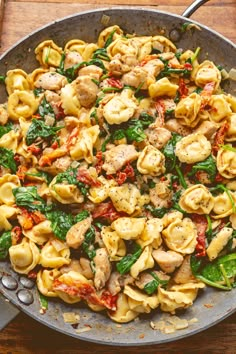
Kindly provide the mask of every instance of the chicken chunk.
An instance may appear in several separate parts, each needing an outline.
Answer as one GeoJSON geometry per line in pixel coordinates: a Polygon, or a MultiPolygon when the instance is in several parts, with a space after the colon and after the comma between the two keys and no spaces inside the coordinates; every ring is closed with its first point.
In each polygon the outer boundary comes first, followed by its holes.
{"type": "Polygon", "coordinates": [[[87,108],[91,106],[91,105],[95,103],[97,96],[99,90],[97,84],[93,82],[92,78],[88,75],[82,75],[84,76],[79,76],[75,81],[75,83],[76,93],[81,105],[87,108]]]}
{"type": "Polygon", "coordinates": [[[152,255],[154,259],[158,264],[163,271],[167,273],[171,273],[175,271],[174,270],[182,264],[183,260],[183,256],[180,254],[174,251],[170,251],[170,250],[166,252],[162,250],[154,250],[152,253],[152,255]]]}
{"type": "Polygon", "coordinates": [[[153,204],[156,208],[164,208],[162,207],[168,208],[172,197],[172,192],[169,187],[169,183],[171,183],[167,180],[165,181],[160,181],[160,182],[156,184],[155,188],[150,189],[150,199],[153,204]]]}
{"type": "Polygon", "coordinates": [[[160,127],[156,127],[155,125],[151,125],[145,132],[148,138],[149,143],[151,144],[158,149],[160,149],[164,146],[165,146],[167,142],[171,139],[172,136],[170,131],[164,128],[160,127]]]}
{"type": "Polygon", "coordinates": [[[107,288],[112,295],[114,295],[118,294],[121,290],[121,289],[125,287],[125,285],[134,284],[134,278],[130,275],[129,274],[123,275],[117,272],[113,272],[110,277],[107,284],[107,288]]]}
{"type": "Polygon", "coordinates": [[[111,264],[109,260],[109,256],[107,250],[104,248],[100,248],[96,251],[96,255],[93,259],[95,267],[95,272],[94,283],[95,287],[97,290],[101,290],[105,285],[110,276],[111,272],[111,264]]]}
{"type": "Polygon", "coordinates": [[[79,70],[79,76],[89,76],[94,79],[97,80],[99,80],[103,73],[103,70],[97,66],[95,65],[89,65],[84,67],[79,70]]]}
{"type": "MultiPolygon", "coordinates": [[[[140,289],[142,290],[145,288],[145,284],[146,285],[154,280],[154,277],[149,273],[147,273],[143,272],[139,278],[135,281],[135,285],[140,289]]],[[[170,278],[171,277],[167,275],[160,271],[155,271],[151,272],[154,273],[157,277],[159,279],[163,281],[168,281],[170,278]]]]}
{"type": "MultiPolygon", "coordinates": [[[[134,69],[127,73],[122,76],[121,82],[125,85],[127,85],[132,86],[136,88],[141,87],[142,89],[146,89],[148,88],[148,73],[141,67],[136,66],[134,69]]],[[[155,79],[153,75],[149,80],[151,81],[151,83],[155,82],[155,79]]]]}
{"type": "Polygon", "coordinates": [[[82,257],[79,259],[72,259],[69,265],[65,265],[59,269],[62,274],[65,273],[67,273],[71,271],[73,271],[77,272],[81,274],[86,278],[89,279],[93,279],[94,275],[91,268],[90,262],[91,261],[87,259],[82,257]]]}
{"type": "Polygon", "coordinates": [[[176,272],[173,278],[176,284],[184,284],[192,282],[195,280],[196,280],[192,273],[191,267],[190,264],[190,257],[189,255],[185,257],[183,262],[179,268],[176,272]]]}
{"type": "Polygon", "coordinates": [[[83,60],[82,56],[77,52],[73,51],[68,51],[70,52],[67,52],[65,57],[64,64],[64,70],[66,70],[72,67],[77,64],[81,63],[83,60]]]}
{"type": "Polygon", "coordinates": [[[46,72],[39,76],[39,78],[35,81],[34,86],[37,88],[42,88],[46,90],[50,90],[55,91],[59,90],[63,87],[68,83],[66,77],[58,73],[54,72],[46,72]]]}
{"type": "Polygon", "coordinates": [[[5,104],[0,104],[0,123],[1,125],[5,125],[7,123],[8,119],[8,114],[7,109],[5,104]]]}
{"type": "Polygon", "coordinates": [[[216,132],[218,128],[218,125],[216,123],[209,121],[203,121],[194,131],[194,133],[200,133],[204,135],[208,140],[212,139],[212,138],[216,132]]]}
{"type": "Polygon", "coordinates": [[[120,144],[120,145],[113,147],[109,150],[105,152],[105,161],[102,167],[106,172],[108,174],[113,174],[117,172],[119,170],[128,162],[134,161],[134,160],[138,158],[138,153],[133,145],[120,144]]]}
{"type": "Polygon", "coordinates": [[[165,127],[172,132],[178,133],[179,134],[183,136],[187,136],[187,135],[191,134],[192,130],[187,127],[182,125],[177,121],[179,120],[172,118],[174,119],[170,119],[165,123],[165,127]]]}
{"type": "Polygon", "coordinates": [[[91,218],[89,217],[77,223],[70,228],[66,235],[66,241],[69,247],[76,249],[79,248],[82,243],[83,243],[86,231],[88,230],[91,225],[91,218]]]}
{"type": "Polygon", "coordinates": [[[143,64],[143,69],[150,75],[157,77],[161,71],[164,67],[164,63],[159,59],[152,59],[154,60],[149,60],[144,66],[143,64]]]}

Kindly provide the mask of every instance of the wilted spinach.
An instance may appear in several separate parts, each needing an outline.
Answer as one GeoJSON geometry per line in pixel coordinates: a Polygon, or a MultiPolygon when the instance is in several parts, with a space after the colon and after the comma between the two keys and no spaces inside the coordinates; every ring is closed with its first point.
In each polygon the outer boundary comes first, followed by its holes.
{"type": "Polygon", "coordinates": [[[6,258],[8,254],[8,251],[12,244],[11,235],[11,231],[4,231],[0,237],[0,260],[6,258]]]}
{"type": "Polygon", "coordinates": [[[29,186],[27,187],[22,187],[14,188],[12,191],[15,198],[16,205],[22,207],[26,208],[28,210],[33,211],[38,210],[42,212],[44,212],[51,209],[53,205],[47,205],[44,199],[39,196],[37,191],[37,187],[35,186],[29,186]]]}
{"type": "Polygon", "coordinates": [[[16,163],[14,159],[14,153],[11,149],[3,148],[5,147],[0,147],[0,165],[6,168],[8,168],[14,173],[16,173],[17,168],[16,163]]]}
{"type": "Polygon", "coordinates": [[[158,286],[161,285],[166,286],[168,284],[168,280],[162,280],[157,276],[155,272],[150,272],[151,276],[152,274],[153,280],[144,285],[144,290],[148,295],[152,295],[155,291],[157,291],[158,286]]]}
{"type": "Polygon", "coordinates": [[[128,273],[133,264],[137,261],[140,256],[142,252],[142,248],[137,244],[135,243],[134,249],[132,254],[129,254],[122,258],[116,265],[117,270],[120,274],[124,274],[128,273]]]}
{"type": "Polygon", "coordinates": [[[209,176],[211,182],[214,182],[217,172],[216,163],[211,154],[206,160],[202,161],[199,162],[194,165],[193,165],[191,170],[187,175],[191,177],[192,176],[194,176],[197,171],[205,171],[209,176]]]}
{"type": "Polygon", "coordinates": [[[59,130],[63,128],[62,126],[58,127],[50,126],[46,125],[42,120],[34,119],[32,119],[32,121],[31,125],[30,125],[26,135],[26,143],[28,146],[31,145],[38,137],[48,140],[46,139],[51,139],[56,136],[56,135],[59,130]]]}

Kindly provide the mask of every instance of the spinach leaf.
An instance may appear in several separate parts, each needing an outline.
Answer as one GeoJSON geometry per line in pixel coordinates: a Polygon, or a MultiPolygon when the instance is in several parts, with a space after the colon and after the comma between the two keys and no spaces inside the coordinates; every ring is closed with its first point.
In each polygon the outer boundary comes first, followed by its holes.
{"type": "Polygon", "coordinates": [[[142,252],[142,248],[137,244],[135,244],[134,252],[133,254],[129,254],[122,258],[116,265],[117,271],[121,274],[125,274],[129,271],[133,264],[137,261],[140,256],[142,252]]]}
{"type": "Polygon", "coordinates": [[[40,306],[43,311],[46,311],[48,308],[48,300],[46,296],[44,296],[40,291],[39,293],[39,298],[40,306]]]}
{"type": "Polygon", "coordinates": [[[233,198],[230,191],[225,185],[221,184],[218,184],[214,187],[210,188],[210,192],[212,193],[225,192],[227,195],[232,205],[232,209],[233,213],[236,213],[236,206],[233,198]]]}
{"type": "Polygon", "coordinates": [[[82,211],[74,217],[74,219],[75,223],[79,222],[89,217],[90,213],[86,210],[84,210],[82,211]]]}
{"type": "Polygon", "coordinates": [[[39,97],[42,92],[43,94],[44,90],[43,88],[36,88],[33,90],[33,94],[34,92],[35,97],[39,97]]]}
{"type": "Polygon", "coordinates": [[[32,144],[38,137],[40,137],[44,139],[50,139],[56,136],[56,134],[59,130],[63,128],[62,126],[58,127],[54,127],[46,125],[42,120],[34,119],[32,119],[32,121],[31,125],[30,125],[26,135],[26,143],[28,146],[32,144]]]}
{"type": "Polygon", "coordinates": [[[165,156],[166,160],[166,167],[167,171],[173,171],[174,167],[175,168],[177,160],[177,158],[175,154],[175,149],[177,142],[179,142],[182,138],[182,136],[176,133],[172,133],[172,137],[163,148],[162,151],[162,152],[165,156]]]}
{"type": "Polygon", "coordinates": [[[3,125],[5,126],[0,125],[0,138],[4,135],[12,130],[13,130],[13,124],[11,122],[7,122],[7,124],[3,125]]]}
{"type": "Polygon", "coordinates": [[[0,165],[6,168],[8,168],[14,173],[16,173],[17,167],[14,158],[14,153],[11,149],[3,148],[5,147],[0,147],[0,165]]]}
{"type": "Polygon", "coordinates": [[[217,288],[225,290],[229,290],[232,288],[230,280],[234,279],[236,275],[236,253],[233,253],[220,257],[211,263],[203,264],[203,261],[192,255],[190,263],[192,271],[195,277],[209,285],[217,288]]]}
{"type": "Polygon", "coordinates": [[[107,53],[107,52],[106,48],[100,48],[96,50],[93,54],[92,60],[93,59],[99,59],[107,61],[110,61],[110,59],[107,53]]]}
{"type": "Polygon", "coordinates": [[[53,177],[48,173],[43,171],[39,171],[34,173],[32,172],[33,173],[26,172],[25,175],[27,176],[38,177],[42,178],[45,182],[49,184],[52,181],[53,177]]]}
{"type": "Polygon", "coordinates": [[[91,260],[95,257],[96,253],[94,246],[95,236],[95,229],[92,225],[89,230],[85,233],[85,237],[83,243],[82,242],[82,247],[84,251],[91,260]]]}
{"type": "Polygon", "coordinates": [[[176,163],[175,168],[175,169],[177,173],[179,180],[180,183],[185,190],[186,188],[187,190],[188,186],[185,180],[181,170],[180,171],[179,165],[178,167],[176,163]]]}
{"type": "Polygon", "coordinates": [[[142,112],[139,117],[139,121],[141,122],[143,128],[147,128],[150,124],[154,122],[154,117],[145,112],[142,112]]]}
{"type": "Polygon", "coordinates": [[[144,291],[149,295],[153,294],[157,289],[159,285],[164,285],[164,286],[168,284],[168,280],[162,280],[153,272],[150,273],[154,279],[148,283],[144,286],[144,291]]]}
{"type": "Polygon", "coordinates": [[[48,101],[47,101],[45,97],[44,97],[41,102],[38,108],[38,112],[41,117],[43,118],[46,116],[44,115],[49,115],[55,118],[55,114],[52,107],[48,101]]]}
{"type": "Polygon", "coordinates": [[[66,240],[66,235],[69,230],[73,225],[74,223],[74,219],[72,215],[65,212],[61,210],[53,210],[46,213],[46,215],[47,219],[51,221],[51,226],[54,233],[57,238],[61,240],[66,240]]]}
{"type": "Polygon", "coordinates": [[[5,231],[0,237],[0,260],[5,259],[7,257],[9,248],[10,248],[12,244],[11,235],[11,231],[5,231]]]}
{"type": "Polygon", "coordinates": [[[194,165],[191,170],[188,174],[188,176],[193,176],[198,171],[205,171],[209,176],[211,182],[214,182],[217,172],[216,163],[211,154],[206,160],[199,162],[194,165]]]}
{"type": "Polygon", "coordinates": [[[89,186],[86,186],[86,184],[82,182],[80,182],[77,178],[78,168],[74,168],[70,167],[64,172],[58,174],[56,178],[56,182],[54,183],[61,183],[66,182],[69,184],[73,184],[77,186],[80,190],[81,193],[85,196],[86,196],[88,192],[89,186]]]}
{"type": "Polygon", "coordinates": [[[161,218],[167,213],[169,209],[164,207],[160,208],[156,208],[152,206],[149,204],[150,205],[145,205],[145,209],[151,212],[151,213],[154,217],[161,218]]]}
{"type": "Polygon", "coordinates": [[[38,210],[42,212],[44,212],[51,209],[52,205],[47,205],[44,199],[39,196],[37,192],[37,187],[35,186],[29,186],[27,187],[22,187],[14,188],[12,191],[15,198],[15,201],[17,206],[26,208],[28,210],[33,211],[38,210]]]}
{"type": "Polygon", "coordinates": [[[0,75],[0,83],[5,83],[5,81],[6,77],[2,75],[0,75]]]}
{"type": "Polygon", "coordinates": [[[114,34],[116,31],[116,29],[114,29],[109,35],[105,43],[104,48],[106,48],[112,43],[114,34]]]}
{"type": "Polygon", "coordinates": [[[146,137],[146,136],[143,130],[143,126],[141,122],[137,119],[133,119],[129,121],[129,126],[126,130],[125,133],[129,143],[134,141],[138,142],[142,142],[146,137]]]}

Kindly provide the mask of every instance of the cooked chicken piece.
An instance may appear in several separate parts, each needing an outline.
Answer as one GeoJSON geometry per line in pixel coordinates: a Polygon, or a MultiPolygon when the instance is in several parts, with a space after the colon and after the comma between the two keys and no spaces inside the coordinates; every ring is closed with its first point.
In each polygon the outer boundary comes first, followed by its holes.
{"type": "Polygon", "coordinates": [[[79,70],[79,76],[89,76],[94,79],[97,80],[99,80],[103,73],[103,70],[97,66],[95,65],[89,65],[84,67],[79,70]]]}
{"type": "Polygon", "coordinates": [[[8,114],[7,109],[5,104],[0,104],[0,123],[1,125],[5,125],[7,123],[8,119],[8,114]]]}
{"type": "Polygon", "coordinates": [[[37,167],[38,169],[49,173],[53,175],[54,176],[58,174],[59,173],[64,172],[68,169],[72,162],[71,158],[68,156],[58,157],[50,166],[37,167]]]}
{"type": "Polygon", "coordinates": [[[108,68],[107,66],[108,71],[113,73],[115,76],[119,76],[130,71],[133,67],[137,65],[137,58],[134,56],[129,55],[123,56],[120,55],[122,54],[118,54],[113,57],[113,58],[108,64],[108,68]]]}
{"type": "Polygon", "coordinates": [[[70,52],[67,52],[65,57],[64,64],[64,70],[68,69],[84,61],[81,55],[77,52],[73,51],[68,51],[70,52]]]}
{"type": "Polygon", "coordinates": [[[92,78],[88,75],[82,75],[84,76],[79,76],[75,81],[75,87],[77,96],[82,106],[87,107],[89,107],[96,102],[97,94],[99,90],[97,85],[93,82],[92,78]]]}
{"type": "Polygon", "coordinates": [[[193,282],[193,281],[197,279],[193,276],[191,269],[190,262],[191,257],[189,255],[185,257],[183,262],[179,268],[177,269],[173,279],[176,284],[185,284],[193,282]]]}
{"type": "Polygon", "coordinates": [[[160,181],[160,182],[156,184],[155,188],[151,188],[150,191],[150,199],[153,204],[156,208],[164,208],[162,207],[168,208],[172,197],[172,192],[169,187],[169,181],[167,180],[165,181],[160,181]]]}
{"type": "Polygon", "coordinates": [[[209,140],[213,137],[216,132],[218,128],[218,125],[216,123],[209,121],[204,121],[192,132],[195,133],[200,133],[204,135],[209,140]]]}
{"type": "Polygon", "coordinates": [[[66,241],[68,246],[75,249],[79,248],[82,243],[83,243],[86,231],[90,228],[92,219],[90,218],[92,217],[89,217],[85,219],[79,222],[78,222],[69,229],[66,235],[66,241]]]}
{"type": "Polygon", "coordinates": [[[148,138],[149,143],[158,149],[160,149],[164,146],[165,146],[167,142],[171,139],[172,136],[170,131],[166,129],[161,127],[157,127],[153,124],[149,126],[149,127],[145,132],[148,138]]]}
{"type": "Polygon", "coordinates": [[[183,136],[186,136],[192,133],[192,130],[187,127],[180,124],[178,120],[173,118],[174,119],[170,119],[165,123],[165,127],[172,132],[175,132],[183,136]]]}
{"type": "Polygon", "coordinates": [[[60,95],[54,92],[55,91],[46,90],[44,93],[45,97],[48,103],[49,102],[50,104],[54,104],[57,103],[61,101],[61,99],[60,95]]]}
{"type": "Polygon", "coordinates": [[[105,157],[105,161],[102,167],[106,172],[108,174],[113,174],[117,172],[119,170],[128,162],[134,161],[134,160],[138,158],[138,153],[133,145],[120,144],[120,145],[113,147],[109,150],[104,153],[105,157]]]}
{"type": "MultiPolygon", "coordinates": [[[[127,85],[132,86],[136,88],[140,87],[141,89],[145,89],[145,91],[148,87],[148,72],[141,67],[136,66],[133,70],[129,71],[131,72],[126,73],[122,76],[121,81],[124,85],[127,85]]],[[[154,84],[155,80],[154,76],[153,76],[149,78],[149,81],[154,84]]]]}
{"type": "Polygon", "coordinates": [[[158,264],[163,271],[167,273],[171,273],[178,267],[182,264],[183,260],[183,256],[180,254],[174,251],[169,250],[166,252],[162,250],[154,250],[152,253],[152,255],[154,259],[158,264]]]}
{"type": "Polygon", "coordinates": [[[95,267],[95,272],[94,283],[95,287],[97,290],[101,290],[105,285],[110,276],[111,272],[111,264],[109,260],[109,256],[107,251],[106,248],[100,248],[96,251],[96,255],[93,259],[95,267]]]}
{"type": "Polygon", "coordinates": [[[161,71],[164,67],[164,63],[159,59],[155,59],[148,61],[144,66],[143,64],[143,69],[150,75],[154,76],[154,77],[158,76],[161,71]]]}
{"type": "Polygon", "coordinates": [[[172,52],[166,52],[164,53],[158,54],[158,57],[161,57],[163,61],[164,60],[170,60],[174,58],[175,56],[176,55],[172,52]]]}
{"type": "Polygon", "coordinates": [[[74,271],[79,273],[86,277],[88,279],[93,279],[94,275],[91,268],[90,262],[91,261],[87,259],[82,257],[79,259],[72,259],[69,265],[65,265],[59,269],[62,274],[65,273],[67,273],[71,271],[74,271]]]}
{"type": "Polygon", "coordinates": [[[130,284],[134,284],[134,278],[129,275],[130,274],[124,275],[122,275],[116,271],[112,273],[109,279],[107,284],[107,288],[112,295],[115,295],[119,293],[124,286],[130,284]]]}
{"type": "Polygon", "coordinates": [[[35,81],[34,86],[37,88],[42,88],[46,90],[50,90],[55,91],[59,90],[63,87],[68,83],[66,77],[58,73],[54,72],[46,72],[39,76],[39,78],[35,81]]]}
{"type": "MultiPolygon", "coordinates": [[[[154,280],[154,277],[149,273],[144,273],[146,272],[142,273],[140,277],[135,281],[135,285],[140,289],[143,290],[146,284],[147,284],[154,280]]],[[[170,278],[171,277],[165,274],[160,271],[153,271],[153,272],[157,277],[158,279],[168,281],[170,278]]]]}

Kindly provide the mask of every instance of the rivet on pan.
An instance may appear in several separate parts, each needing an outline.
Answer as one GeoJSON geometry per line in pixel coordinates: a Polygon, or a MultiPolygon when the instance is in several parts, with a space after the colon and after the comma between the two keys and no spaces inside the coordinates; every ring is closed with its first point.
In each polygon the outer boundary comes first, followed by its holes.
{"type": "Polygon", "coordinates": [[[169,36],[170,40],[174,42],[178,42],[179,41],[181,36],[180,32],[176,29],[174,29],[170,31],[169,36]]]}
{"type": "Polygon", "coordinates": [[[34,287],[35,283],[33,280],[26,277],[20,277],[20,280],[19,281],[23,287],[30,289],[34,287]]]}
{"type": "Polygon", "coordinates": [[[1,280],[2,283],[5,288],[10,290],[14,290],[18,287],[18,283],[17,282],[12,276],[8,275],[4,275],[1,280]]]}
{"type": "Polygon", "coordinates": [[[20,290],[19,290],[17,294],[18,299],[19,299],[23,304],[28,305],[32,304],[34,300],[32,293],[28,290],[24,289],[20,290]]]}

